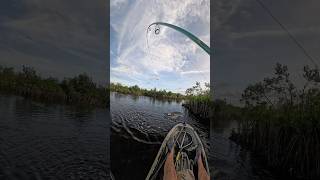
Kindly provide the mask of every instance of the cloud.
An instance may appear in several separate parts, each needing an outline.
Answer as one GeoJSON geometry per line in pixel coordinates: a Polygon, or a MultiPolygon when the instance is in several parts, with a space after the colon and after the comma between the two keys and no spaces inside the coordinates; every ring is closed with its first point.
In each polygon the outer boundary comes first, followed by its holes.
{"type": "Polygon", "coordinates": [[[239,7],[240,7],[242,3],[243,5],[245,0],[230,0],[226,1],[220,0],[217,0],[213,1],[213,7],[212,11],[213,15],[213,19],[214,29],[217,30],[221,28],[227,22],[228,22],[233,15],[238,12],[239,7]]]}
{"type": "Polygon", "coordinates": [[[126,0],[113,0],[111,1],[110,2],[110,7],[111,9],[116,8],[118,9],[122,7],[120,6],[123,6],[129,2],[126,0]]]}
{"type": "Polygon", "coordinates": [[[191,75],[196,74],[207,73],[211,73],[208,71],[185,71],[180,73],[183,75],[191,75]]]}
{"type": "MultiPolygon", "coordinates": [[[[278,29],[264,30],[260,30],[249,32],[241,32],[243,33],[236,32],[232,32],[230,33],[230,37],[235,40],[237,39],[248,38],[253,38],[270,37],[277,38],[280,36],[288,37],[288,34],[283,30],[279,27],[278,29]]],[[[301,27],[297,28],[294,28],[288,29],[289,32],[297,36],[302,35],[307,35],[311,37],[312,35],[319,34],[320,32],[320,27],[301,27]]]]}
{"type": "MultiPolygon", "coordinates": [[[[222,0],[215,0],[213,6],[214,36],[215,54],[213,64],[213,79],[215,94],[215,98],[224,98],[238,100],[241,98],[241,92],[250,84],[263,80],[263,78],[272,76],[274,69],[274,65],[278,62],[282,64],[288,65],[289,71],[293,81],[297,81],[298,87],[301,82],[301,77],[302,69],[304,65],[314,66],[297,45],[279,25],[256,1],[246,0],[232,0],[228,1],[222,0]]],[[[319,12],[314,8],[320,5],[319,1],[307,1],[292,0],[289,4],[283,1],[262,1],[277,19],[283,24],[311,56],[315,59],[320,56],[318,49],[318,45],[320,40],[320,23],[317,19],[319,12]]]]}
{"type": "MultiPolygon", "coordinates": [[[[66,76],[73,76],[80,73],[87,72],[97,82],[105,83],[107,80],[107,61],[105,57],[106,48],[105,37],[106,2],[102,0],[91,2],[84,0],[67,0],[69,1],[59,0],[54,1],[48,0],[23,0],[11,2],[13,7],[18,7],[3,15],[0,24],[0,55],[9,57],[6,59],[1,59],[1,63],[19,68],[23,64],[34,67],[38,71],[47,76],[52,76],[62,78],[66,76]]],[[[11,7],[4,2],[0,2],[2,7],[11,7]]]]}
{"type": "MultiPolygon", "coordinates": [[[[173,1],[169,0],[163,1],[157,1],[138,0],[125,2],[123,6],[115,2],[111,2],[119,5],[119,10],[111,11],[111,25],[114,30],[111,36],[115,38],[115,47],[111,50],[117,54],[111,61],[113,61],[112,69],[126,69],[127,77],[134,76],[138,79],[144,80],[156,74],[159,78],[159,85],[166,77],[169,73],[173,81],[184,72],[192,70],[199,70],[209,71],[210,65],[209,56],[201,49],[185,36],[166,27],[160,25],[160,34],[156,35],[150,31],[147,35],[147,29],[148,25],[156,21],[168,22],[187,29],[202,39],[205,43],[209,44],[210,40],[210,16],[209,0],[199,0],[173,1]]],[[[190,83],[194,83],[195,79],[189,78],[190,83]]],[[[208,73],[206,79],[210,79],[208,73]]],[[[163,88],[173,88],[168,86],[163,88]]],[[[110,75],[113,76],[113,71],[110,75]]]]}

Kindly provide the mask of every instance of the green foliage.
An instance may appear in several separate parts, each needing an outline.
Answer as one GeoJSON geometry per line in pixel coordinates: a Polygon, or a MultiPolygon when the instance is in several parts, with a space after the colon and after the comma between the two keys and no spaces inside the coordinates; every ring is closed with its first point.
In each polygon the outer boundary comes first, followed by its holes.
{"type": "Polygon", "coordinates": [[[296,177],[303,177],[309,179],[315,179],[320,177],[320,105],[320,78],[318,69],[312,69],[307,66],[304,67],[304,74],[305,84],[299,88],[291,81],[287,66],[276,64],[274,76],[270,78],[266,78],[261,82],[249,86],[243,91],[242,100],[246,105],[242,110],[242,117],[239,130],[232,137],[241,143],[246,145],[251,149],[264,157],[266,163],[271,167],[296,177]]]}
{"type": "Polygon", "coordinates": [[[211,108],[210,89],[210,85],[209,83],[205,83],[205,88],[201,87],[201,86],[200,82],[196,82],[194,86],[192,88],[188,88],[186,91],[186,101],[184,105],[188,110],[206,124],[209,124],[210,112],[211,108]]]}
{"type": "Polygon", "coordinates": [[[236,120],[241,118],[241,115],[242,111],[241,107],[235,106],[226,102],[226,100],[217,99],[212,102],[211,107],[213,113],[213,117],[212,117],[215,121],[215,119],[220,120],[236,120]]]}
{"type": "Polygon", "coordinates": [[[187,89],[185,92],[186,95],[189,96],[209,96],[210,90],[210,83],[205,83],[204,82],[205,86],[203,89],[200,82],[195,82],[195,86],[192,87],[187,89]]]}
{"type": "Polygon", "coordinates": [[[62,103],[87,106],[92,107],[97,106],[102,107],[106,107],[108,103],[108,92],[106,88],[99,86],[98,88],[86,74],[81,74],[73,78],[65,79],[61,82],[54,78],[41,78],[36,72],[33,68],[24,66],[23,67],[21,72],[14,72],[13,68],[0,67],[0,92],[18,95],[36,100],[45,102],[62,103]]]}
{"type": "Polygon", "coordinates": [[[174,93],[170,91],[162,90],[157,90],[156,88],[149,90],[141,88],[140,87],[136,85],[132,86],[126,86],[119,83],[111,83],[110,90],[110,91],[117,92],[125,94],[140,95],[158,98],[162,98],[175,99],[180,100],[185,98],[185,96],[179,93],[174,93]]]}

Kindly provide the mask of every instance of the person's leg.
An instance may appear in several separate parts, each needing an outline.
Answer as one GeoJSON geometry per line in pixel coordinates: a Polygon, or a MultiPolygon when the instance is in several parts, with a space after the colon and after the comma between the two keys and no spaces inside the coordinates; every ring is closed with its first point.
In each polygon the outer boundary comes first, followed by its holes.
{"type": "Polygon", "coordinates": [[[162,179],[167,180],[177,180],[177,174],[174,164],[174,150],[172,149],[167,156],[167,158],[165,162],[164,169],[164,178],[162,179]]]}
{"type": "Polygon", "coordinates": [[[198,167],[198,179],[201,180],[210,180],[210,178],[204,166],[202,161],[201,154],[200,154],[197,161],[198,167]]]}

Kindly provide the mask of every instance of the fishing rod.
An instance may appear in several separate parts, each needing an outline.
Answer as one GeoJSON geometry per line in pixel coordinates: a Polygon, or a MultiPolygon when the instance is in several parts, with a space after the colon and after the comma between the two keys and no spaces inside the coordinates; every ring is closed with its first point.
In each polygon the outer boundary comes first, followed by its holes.
{"type": "Polygon", "coordinates": [[[191,33],[184,29],[175,25],[169,24],[170,23],[160,22],[155,22],[151,24],[150,24],[147,29],[147,33],[149,31],[151,31],[151,26],[156,26],[154,32],[157,36],[160,32],[160,26],[158,25],[161,25],[169,27],[185,35],[198,45],[206,52],[207,52],[210,57],[211,52],[210,47],[207,45],[197,37],[191,33]]]}
{"type": "MultiPolygon", "coordinates": [[[[155,22],[153,23],[152,23],[148,26],[146,36],[147,44],[147,48],[149,48],[148,37],[148,32],[150,32],[152,26],[155,26],[155,28],[154,32],[157,36],[160,32],[160,26],[158,25],[162,25],[168,27],[169,27],[185,35],[199,46],[210,56],[211,52],[211,50],[209,46],[207,45],[197,37],[188,31],[182,28],[175,25],[163,22],[155,22]]],[[[200,74],[204,79],[205,79],[201,72],[200,74]]],[[[191,60],[190,62],[193,64],[193,63],[191,60]]],[[[150,55],[150,52],[147,53],[150,55]]]]}
{"type": "MultiPolygon", "coordinates": [[[[150,32],[152,26],[155,26],[154,32],[157,36],[160,32],[160,26],[158,25],[162,25],[173,29],[185,35],[186,36],[199,46],[210,56],[211,52],[211,50],[209,46],[207,45],[197,37],[188,31],[178,26],[163,22],[156,22],[152,23],[148,26],[147,31],[146,37],[147,43],[147,48],[149,48],[148,37],[148,32],[150,32]]],[[[183,122],[184,126],[186,123],[186,119],[184,119],[183,122]]]]}

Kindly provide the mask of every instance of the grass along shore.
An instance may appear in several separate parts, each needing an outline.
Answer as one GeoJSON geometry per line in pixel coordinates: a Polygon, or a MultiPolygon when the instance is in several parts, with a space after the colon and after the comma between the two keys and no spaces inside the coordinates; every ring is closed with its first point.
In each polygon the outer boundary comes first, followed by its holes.
{"type": "Polygon", "coordinates": [[[13,68],[4,67],[0,66],[0,92],[6,94],[18,95],[23,97],[42,102],[49,103],[55,103],[68,104],[77,106],[94,107],[101,107],[105,108],[109,103],[109,92],[106,87],[101,86],[97,86],[92,80],[92,79],[85,74],[81,74],[75,77],[71,78],[66,78],[61,81],[57,79],[51,77],[47,78],[42,78],[33,68],[24,66],[23,67],[21,72],[15,72],[13,68]]]}
{"type": "Polygon", "coordinates": [[[170,99],[181,100],[185,98],[185,96],[179,93],[174,93],[170,91],[162,90],[158,90],[155,88],[150,90],[142,88],[136,85],[132,86],[129,86],[123,85],[119,83],[111,83],[110,86],[110,91],[114,92],[118,92],[124,94],[129,94],[139,96],[147,96],[157,98],[166,99],[170,99]]]}
{"type": "Polygon", "coordinates": [[[244,91],[242,95],[242,101],[245,105],[240,111],[240,127],[232,133],[231,139],[248,148],[262,159],[263,163],[277,174],[286,177],[302,179],[320,179],[320,79],[319,70],[310,68],[305,65],[303,76],[305,80],[305,84],[300,88],[295,85],[290,78],[287,66],[277,64],[275,68],[275,72],[273,77],[267,77],[262,81],[248,86],[244,91]]]}
{"type": "Polygon", "coordinates": [[[210,109],[212,109],[212,105],[210,97],[210,84],[208,83],[204,83],[204,87],[202,87],[200,82],[196,82],[194,86],[186,90],[186,100],[183,106],[187,108],[191,113],[199,119],[202,124],[209,125],[210,123],[210,109]]]}

